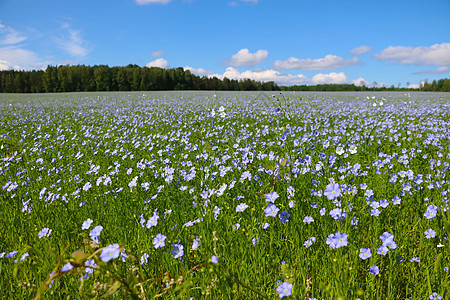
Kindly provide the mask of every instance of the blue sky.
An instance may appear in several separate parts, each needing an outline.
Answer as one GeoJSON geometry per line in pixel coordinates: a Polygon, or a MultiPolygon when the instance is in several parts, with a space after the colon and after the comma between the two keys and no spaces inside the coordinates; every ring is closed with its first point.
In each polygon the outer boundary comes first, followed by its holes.
{"type": "Polygon", "coordinates": [[[0,69],[44,69],[48,65],[73,64],[121,66],[136,64],[141,66],[182,67],[196,74],[237,79],[246,78],[265,81],[272,80],[282,85],[332,83],[355,83],[397,85],[418,85],[421,80],[430,80],[450,77],[450,0],[408,1],[362,1],[236,0],[0,0],[0,69]]]}

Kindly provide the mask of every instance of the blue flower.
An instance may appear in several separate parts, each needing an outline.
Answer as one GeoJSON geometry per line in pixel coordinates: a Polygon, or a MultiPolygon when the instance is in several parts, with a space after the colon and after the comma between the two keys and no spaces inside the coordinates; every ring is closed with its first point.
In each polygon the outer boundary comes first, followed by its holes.
{"type": "Polygon", "coordinates": [[[103,227],[101,226],[96,226],[90,231],[89,235],[93,241],[99,243],[99,237],[103,229],[103,227]]]}
{"type": "Polygon", "coordinates": [[[420,257],[414,257],[412,258],[411,258],[410,262],[420,262],[420,257]]]}
{"type": "Polygon", "coordinates": [[[379,273],[379,267],[377,266],[371,266],[369,270],[371,271],[369,272],[375,275],[378,275],[379,273]]]}
{"type": "Polygon", "coordinates": [[[284,282],[277,287],[276,291],[279,295],[279,299],[280,298],[286,297],[291,295],[291,291],[293,286],[292,283],[284,282]]]}
{"type": "Polygon", "coordinates": [[[214,255],[211,257],[211,261],[213,264],[217,264],[219,262],[219,258],[216,256],[214,255]]]}
{"type": "Polygon", "coordinates": [[[61,269],[61,272],[65,272],[69,271],[73,269],[73,267],[69,261],[68,263],[64,265],[61,269]]]}
{"type": "Polygon", "coordinates": [[[43,237],[49,237],[52,231],[52,229],[45,227],[43,228],[42,229],[38,234],[39,238],[39,239],[43,237]]]}
{"type": "Polygon", "coordinates": [[[164,247],[165,246],[165,242],[166,236],[159,233],[154,237],[153,242],[155,250],[156,249],[160,247],[164,247]]]}
{"type": "Polygon", "coordinates": [[[359,257],[364,260],[365,260],[371,257],[372,256],[370,248],[361,248],[360,251],[359,257]]]}
{"type": "Polygon", "coordinates": [[[303,220],[304,223],[308,223],[309,224],[315,221],[314,220],[311,216],[305,216],[303,220]]]}
{"type": "Polygon", "coordinates": [[[381,246],[377,248],[377,254],[385,256],[389,250],[390,249],[385,246],[381,246]]]}
{"type": "Polygon", "coordinates": [[[140,260],[140,264],[142,265],[148,262],[148,257],[150,256],[146,253],[145,253],[141,256],[140,260]]]}
{"type": "Polygon", "coordinates": [[[429,296],[429,299],[437,299],[439,300],[443,298],[436,292],[433,292],[432,295],[429,296]]]}
{"type": "Polygon", "coordinates": [[[83,222],[82,226],[82,230],[89,229],[93,221],[93,219],[92,221],[89,217],[87,220],[83,222]]]}
{"type": "Polygon", "coordinates": [[[267,202],[274,203],[277,198],[279,198],[279,194],[278,196],[277,192],[273,191],[267,194],[266,195],[265,199],[266,199],[265,201],[267,202]]]}
{"type": "Polygon", "coordinates": [[[280,214],[279,217],[279,218],[281,222],[281,223],[285,223],[289,221],[290,214],[287,212],[283,210],[280,214]]]}
{"type": "Polygon", "coordinates": [[[341,195],[341,191],[338,183],[331,183],[329,184],[328,184],[324,192],[324,194],[329,200],[333,200],[341,195]]]}
{"type": "Polygon", "coordinates": [[[239,203],[241,204],[237,205],[236,210],[236,212],[244,212],[248,207],[249,206],[245,203],[239,203]]]}
{"type": "Polygon", "coordinates": [[[184,246],[180,244],[172,244],[173,250],[171,250],[171,254],[173,255],[173,258],[180,258],[184,253],[184,246]]]}
{"type": "Polygon", "coordinates": [[[103,248],[100,258],[103,262],[107,262],[118,257],[119,257],[120,251],[120,247],[118,244],[115,244],[111,245],[106,246],[108,247],[103,248]]]}
{"type": "Polygon", "coordinates": [[[436,235],[436,231],[434,231],[434,230],[430,228],[431,229],[427,229],[424,233],[427,239],[434,238],[436,235]]]}
{"type": "Polygon", "coordinates": [[[267,217],[276,217],[278,213],[279,209],[273,204],[268,204],[266,208],[264,210],[266,218],[267,217]]]}

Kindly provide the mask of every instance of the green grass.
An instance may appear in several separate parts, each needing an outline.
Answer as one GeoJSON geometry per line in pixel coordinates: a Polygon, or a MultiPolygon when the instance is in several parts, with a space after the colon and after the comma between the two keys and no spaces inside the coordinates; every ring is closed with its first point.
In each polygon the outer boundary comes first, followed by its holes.
{"type": "Polygon", "coordinates": [[[293,284],[290,297],[296,299],[428,299],[433,292],[446,299],[450,294],[450,255],[448,237],[450,230],[448,206],[450,147],[449,95],[415,94],[412,99],[402,93],[375,94],[384,104],[374,107],[365,94],[287,93],[270,101],[250,93],[213,94],[205,93],[123,93],[0,96],[0,195],[0,299],[42,299],[126,298],[199,299],[278,299],[277,286],[284,281],[293,284]],[[104,247],[117,243],[127,255],[124,263],[119,255],[106,263],[101,256],[104,247]],[[274,203],[279,210],[277,217],[265,217],[266,195],[274,190],[279,196],[274,203]],[[348,235],[348,245],[332,249],[325,241],[338,231],[348,235]],[[392,233],[395,244],[385,256],[376,253],[383,243],[380,237],[384,232],[392,233]],[[340,185],[341,194],[335,203],[323,195],[331,180],[340,185]],[[94,226],[102,226],[99,243],[94,243],[89,235],[94,226]],[[184,254],[176,260],[171,253],[173,243],[183,245],[184,254]],[[155,250],[153,240],[157,234],[166,235],[165,246],[155,250]],[[85,261],[95,260],[96,267],[89,278],[79,279],[87,274],[85,261]],[[345,218],[334,220],[329,214],[335,208],[345,209],[345,218]],[[429,219],[424,216],[430,203],[437,207],[436,217],[429,219]],[[359,258],[360,248],[370,248],[372,256],[365,260],[359,258]],[[156,210],[159,218],[156,227],[145,226],[156,210]],[[372,217],[371,212],[385,198],[388,207],[378,207],[380,214],[372,217]],[[283,210],[290,214],[288,222],[282,223],[278,217],[283,210]],[[48,237],[37,237],[44,227],[52,230],[48,237]],[[240,202],[249,205],[244,212],[235,212],[240,202]],[[424,232],[430,228],[436,232],[435,238],[427,238],[424,232]],[[94,221],[89,229],[81,229],[88,217],[94,221]],[[201,246],[192,250],[193,239],[199,237],[201,246]],[[67,272],[60,271],[69,261],[74,268],[67,272]],[[378,276],[368,271],[371,266],[379,266],[378,276]],[[316,241],[308,248],[303,245],[312,236],[316,241]],[[251,172],[251,179],[240,180],[245,171],[251,172]],[[304,216],[311,216],[315,222],[304,224],[304,216]],[[219,116],[219,107],[224,105],[226,116],[219,116]],[[350,154],[349,145],[357,146],[357,153],[350,154]],[[336,154],[337,146],[343,146],[345,154],[336,154]],[[397,195],[402,200],[399,205],[392,202],[397,195]],[[219,258],[217,265],[211,262],[212,255],[219,258]],[[373,199],[368,199],[367,190],[373,191],[373,199]],[[288,186],[295,189],[294,195],[289,195],[288,186]],[[142,263],[144,253],[148,255],[147,262],[142,263]],[[227,189],[216,194],[225,183],[227,189]],[[112,183],[102,184],[108,176],[112,183]],[[129,187],[135,177],[137,186],[129,187]],[[185,178],[195,169],[192,179],[185,178]],[[393,173],[399,178],[391,183],[393,173]],[[325,167],[316,169],[320,161],[325,167]],[[410,260],[419,256],[420,262],[410,260]],[[141,225],[141,214],[146,222],[141,225]],[[271,224],[264,230],[263,223],[271,224]],[[89,181],[91,188],[84,190],[89,181]]]}

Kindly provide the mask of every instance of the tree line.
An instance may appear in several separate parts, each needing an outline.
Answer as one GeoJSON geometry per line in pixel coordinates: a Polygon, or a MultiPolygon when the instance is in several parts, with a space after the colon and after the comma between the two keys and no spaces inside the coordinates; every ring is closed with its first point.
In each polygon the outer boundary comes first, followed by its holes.
{"type": "MultiPolygon", "coordinates": [[[[155,67],[148,68],[130,64],[124,67],[110,67],[106,65],[97,65],[93,66],[77,65],[47,66],[46,70],[19,71],[13,70],[0,71],[0,93],[39,93],[97,91],[151,91],[174,90],[219,90],[242,91],[375,91],[405,91],[410,89],[392,86],[388,87],[368,87],[364,85],[344,84],[331,84],[279,86],[272,81],[266,82],[261,82],[249,79],[234,80],[226,78],[222,80],[216,77],[198,76],[193,74],[188,70],[181,68],[164,69],[155,67]]],[[[413,90],[440,92],[450,92],[450,79],[441,79],[436,81],[422,83],[419,89],[413,90]]]]}
{"type": "Polygon", "coordinates": [[[409,88],[391,85],[390,87],[368,87],[364,85],[344,84],[329,84],[307,85],[281,86],[280,89],[283,91],[416,91],[439,92],[450,92],[450,79],[441,79],[439,80],[434,80],[430,83],[426,81],[426,82],[421,83],[418,89],[413,89],[409,88]]]}
{"type": "Polygon", "coordinates": [[[281,89],[273,81],[267,82],[260,82],[248,79],[236,80],[225,78],[221,80],[216,77],[201,77],[193,74],[188,70],[181,68],[166,69],[155,67],[148,68],[135,65],[130,65],[123,67],[111,67],[104,65],[87,66],[83,65],[65,65],[61,66],[48,66],[45,70],[21,71],[9,70],[0,72],[0,92],[7,93],[39,93],[97,91],[151,91],[174,90],[220,90],[243,91],[277,91],[281,89]]]}

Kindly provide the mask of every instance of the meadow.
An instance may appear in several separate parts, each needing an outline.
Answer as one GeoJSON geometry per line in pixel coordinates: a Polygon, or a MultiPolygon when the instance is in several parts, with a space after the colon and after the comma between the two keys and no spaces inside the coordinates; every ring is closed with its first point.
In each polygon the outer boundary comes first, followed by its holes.
{"type": "Polygon", "coordinates": [[[428,93],[399,93],[201,92],[122,92],[24,95],[0,95],[0,299],[155,299],[448,299],[450,295],[449,205],[450,179],[450,94],[428,93]]]}

